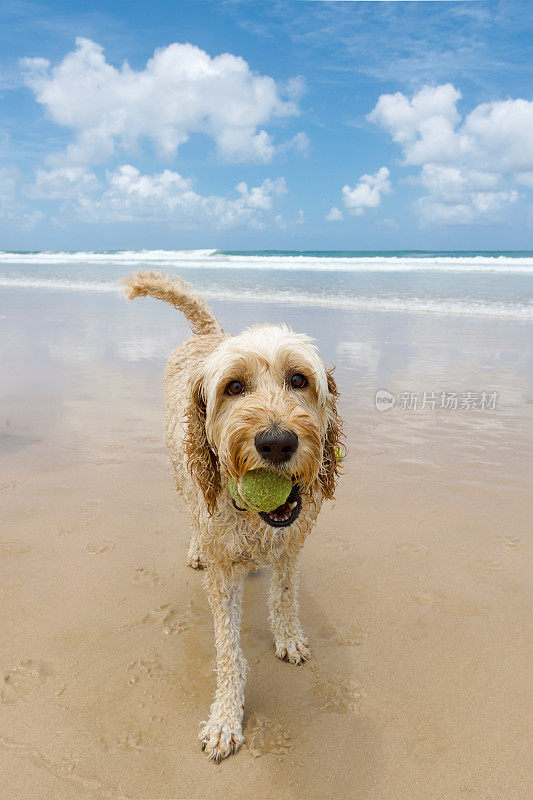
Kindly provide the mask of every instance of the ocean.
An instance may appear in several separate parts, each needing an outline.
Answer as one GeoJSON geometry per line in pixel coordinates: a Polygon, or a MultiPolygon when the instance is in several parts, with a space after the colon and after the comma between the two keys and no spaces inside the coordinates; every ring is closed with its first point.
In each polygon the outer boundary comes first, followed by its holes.
{"type": "Polygon", "coordinates": [[[385,252],[255,251],[203,250],[164,250],[73,252],[0,252],[0,287],[86,292],[120,292],[119,279],[136,269],[160,269],[179,275],[210,300],[247,301],[307,306],[449,315],[477,316],[533,320],[533,252],[451,252],[407,251],[385,252]]]}

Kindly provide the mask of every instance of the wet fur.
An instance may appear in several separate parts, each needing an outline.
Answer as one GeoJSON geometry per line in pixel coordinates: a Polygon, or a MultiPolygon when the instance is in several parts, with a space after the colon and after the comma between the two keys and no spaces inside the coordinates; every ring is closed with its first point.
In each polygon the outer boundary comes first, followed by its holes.
{"type": "Polygon", "coordinates": [[[205,583],[213,615],[217,653],[217,690],[208,721],[202,724],[200,735],[202,745],[216,762],[238,749],[243,740],[242,721],[246,664],[240,645],[241,602],[244,575],[264,564],[274,567],[269,599],[270,619],[277,656],[300,665],[311,655],[300,624],[297,594],[299,552],[319,513],[323,500],[333,497],[338,475],[337,449],[342,447],[342,425],[337,410],[338,391],[331,371],[326,368],[308,336],[294,333],[285,326],[254,326],[233,337],[227,335],[202,298],[194,294],[187,283],[153,272],[131,276],[126,282],[126,297],[152,296],[169,303],[183,312],[197,335],[181,344],[169,357],[164,378],[166,405],[166,440],[175,473],[176,485],[184,496],[194,529],[188,553],[188,565],[205,570],[205,583]],[[235,509],[227,485],[228,479],[265,464],[254,445],[255,434],[274,423],[297,432],[299,440],[298,452],[280,470],[295,477],[301,487],[302,510],[297,520],[286,528],[273,528],[256,514],[235,509]],[[293,390],[287,378],[294,371],[304,372],[310,384],[303,391],[293,390]],[[231,398],[223,390],[232,378],[245,381],[247,392],[231,398]]]}

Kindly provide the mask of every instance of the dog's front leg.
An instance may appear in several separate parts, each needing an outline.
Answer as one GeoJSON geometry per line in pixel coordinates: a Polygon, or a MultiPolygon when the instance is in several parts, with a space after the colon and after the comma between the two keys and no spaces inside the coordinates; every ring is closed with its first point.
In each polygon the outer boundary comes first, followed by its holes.
{"type": "Polygon", "coordinates": [[[217,653],[217,687],[208,722],[204,724],[199,736],[202,742],[202,746],[217,763],[230,754],[236,752],[243,742],[242,725],[246,663],[240,644],[240,630],[242,611],[243,576],[233,577],[214,567],[210,567],[207,571],[205,582],[214,621],[215,641],[217,653]]]}
{"type": "Polygon", "coordinates": [[[280,658],[295,664],[303,664],[310,656],[309,643],[303,633],[299,618],[299,606],[297,597],[298,589],[298,554],[286,553],[274,563],[273,576],[268,598],[270,613],[270,621],[274,638],[276,654],[280,658]]]}

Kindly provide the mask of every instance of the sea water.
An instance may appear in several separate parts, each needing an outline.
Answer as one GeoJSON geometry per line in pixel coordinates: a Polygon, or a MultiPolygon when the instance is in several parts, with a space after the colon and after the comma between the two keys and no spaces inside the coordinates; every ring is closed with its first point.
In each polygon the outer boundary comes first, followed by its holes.
{"type": "Polygon", "coordinates": [[[253,251],[167,250],[68,252],[0,252],[0,287],[47,289],[82,292],[119,292],[120,279],[138,269],[156,269],[179,275],[210,300],[249,301],[339,308],[495,317],[526,320],[533,320],[533,252],[450,252],[408,251],[384,252],[253,251]]]}

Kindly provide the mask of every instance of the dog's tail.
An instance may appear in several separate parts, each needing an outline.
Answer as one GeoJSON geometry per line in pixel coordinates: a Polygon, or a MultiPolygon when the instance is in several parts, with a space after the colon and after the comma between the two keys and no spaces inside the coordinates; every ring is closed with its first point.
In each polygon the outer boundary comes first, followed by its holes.
{"type": "Polygon", "coordinates": [[[123,281],[125,288],[124,293],[127,299],[131,301],[138,297],[151,296],[168,303],[184,313],[194,334],[201,335],[216,333],[224,333],[221,324],[208,307],[204,299],[193,292],[189,284],[179,278],[172,279],[164,273],[153,271],[143,273],[139,270],[136,274],[131,275],[123,281]]]}

